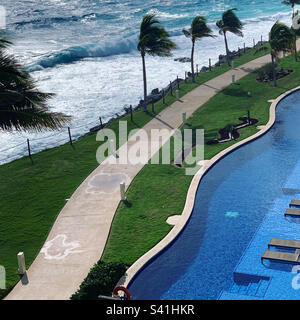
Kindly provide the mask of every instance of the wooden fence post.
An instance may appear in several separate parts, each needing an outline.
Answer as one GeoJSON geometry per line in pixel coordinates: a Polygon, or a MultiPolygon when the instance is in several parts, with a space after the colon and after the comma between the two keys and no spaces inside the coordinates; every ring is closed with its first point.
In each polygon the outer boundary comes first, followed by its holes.
{"type": "Polygon", "coordinates": [[[132,105],[130,105],[130,110],[131,122],[133,122],[133,114],[132,105]]]}
{"type": "Polygon", "coordinates": [[[68,129],[69,139],[71,146],[72,144],[72,138],[70,128],[69,126],[68,129]]]}
{"type": "Polygon", "coordinates": [[[28,138],[27,139],[27,144],[28,154],[31,161],[32,163],[32,157],[31,153],[30,142],[28,138]]]}

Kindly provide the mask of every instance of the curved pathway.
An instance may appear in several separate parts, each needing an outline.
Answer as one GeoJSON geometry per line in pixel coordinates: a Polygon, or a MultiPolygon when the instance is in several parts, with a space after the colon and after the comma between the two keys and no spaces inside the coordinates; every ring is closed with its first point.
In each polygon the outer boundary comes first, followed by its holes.
{"type": "MultiPolygon", "coordinates": [[[[108,237],[113,218],[120,201],[120,194],[119,185],[121,181],[126,181],[126,189],[143,167],[142,164],[135,165],[109,164],[110,156],[93,171],[79,187],[68,201],[58,216],[51,230],[43,247],[23,278],[5,298],[9,300],[29,299],[33,300],[68,299],[76,291],[83,280],[87,275],[91,267],[98,261],[102,254],[108,237]]],[[[270,61],[271,56],[267,55],[229,71],[201,85],[167,108],[143,127],[150,137],[151,129],[177,128],[182,125],[182,112],[186,112],[187,118],[191,116],[195,111],[221,90],[231,84],[233,73],[238,80],[270,61]]],[[[118,154],[136,143],[133,137],[118,150],[118,154]]],[[[159,146],[156,150],[148,150],[148,160],[159,150],[159,146]]],[[[171,132],[169,137],[164,137],[163,145],[170,137],[171,132]]]]}

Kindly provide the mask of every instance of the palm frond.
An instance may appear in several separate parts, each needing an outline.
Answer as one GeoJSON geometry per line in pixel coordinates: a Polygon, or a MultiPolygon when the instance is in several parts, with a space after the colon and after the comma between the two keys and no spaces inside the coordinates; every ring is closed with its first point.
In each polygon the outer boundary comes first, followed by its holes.
{"type": "Polygon", "coordinates": [[[186,29],[182,29],[183,34],[188,38],[191,38],[192,36],[192,34],[191,29],[187,30],[186,29]]]}
{"type": "Polygon", "coordinates": [[[235,28],[242,29],[243,25],[241,21],[239,19],[234,12],[235,11],[237,11],[237,8],[232,8],[234,9],[230,9],[224,12],[222,16],[222,19],[224,26],[229,27],[235,28]]]}
{"type": "Polygon", "coordinates": [[[224,27],[223,30],[223,32],[230,32],[238,36],[243,37],[243,33],[240,29],[231,27],[224,27]]]}
{"type": "Polygon", "coordinates": [[[46,110],[33,108],[23,109],[9,108],[11,109],[4,109],[0,108],[0,129],[7,131],[17,130],[18,131],[32,131],[55,130],[62,127],[66,123],[70,120],[70,118],[61,113],[50,112],[46,110]]]}
{"type": "Polygon", "coordinates": [[[2,34],[4,33],[0,31],[0,49],[5,49],[9,47],[11,44],[12,46],[12,42],[11,42],[5,38],[4,34],[2,34]]]}
{"type": "Polygon", "coordinates": [[[176,49],[176,44],[171,40],[168,32],[161,26],[159,21],[154,14],[149,14],[144,16],[141,24],[139,37],[138,50],[143,54],[147,53],[154,56],[171,56],[171,50],[176,49]]]}
{"type": "Polygon", "coordinates": [[[234,12],[238,9],[234,8],[226,11],[222,14],[222,20],[217,20],[216,25],[219,29],[219,34],[223,34],[228,31],[233,33],[239,36],[243,35],[242,31],[243,27],[243,25],[239,18],[238,18],[234,12]]]}
{"type": "Polygon", "coordinates": [[[220,29],[222,29],[224,26],[223,20],[219,20],[216,22],[216,26],[220,29]]]}
{"type": "Polygon", "coordinates": [[[50,112],[47,105],[48,101],[54,94],[44,93],[38,90],[35,81],[28,72],[23,69],[13,56],[6,53],[5,50],[11,43],[2,36],[0,39],[0,129],[5,130],[35,130],[39,131],[48,129],[53,130],[61,127],[72,118],[61,113],[50,112]]]}
{"type": "Polygon", "coordinates": [[[201,16],[196,16],[193,20],[191,26],[191,31],[192,37],[196,40],[207,37],[216,37],[213,35],[213,31],[207,26],[207,21],[205,17],[201,16]]]}
{"type": "Polygon", "coordinates": [[[297,4],[300,4],[300,0],[283,0],[282,3],[283,4],[288,5],[293,7],[297,4]]]}
{"type": "Polygon", "coordinates": [[[286,25],[278,21],[273,25],[269,34],[269,40],[272,54],[278,59],[279,57],[279,53],[282,52],[294,52],[295,46],[294,38],[294,34],[292,30],[286,25]]]}
{"type": "Polygon", "coordinates": [[[233,8],[226,11],[222,14],[222,20],[216,21],[216,25],[219,29],[219,34],[223,36],[226,32],[230,32],[238,36],[244,37],[243,36],[243,31],[242,33],[243,26],[242,22],[239,19],[234,12],[235,10],[236,12],[237,8],[233,8]]]}

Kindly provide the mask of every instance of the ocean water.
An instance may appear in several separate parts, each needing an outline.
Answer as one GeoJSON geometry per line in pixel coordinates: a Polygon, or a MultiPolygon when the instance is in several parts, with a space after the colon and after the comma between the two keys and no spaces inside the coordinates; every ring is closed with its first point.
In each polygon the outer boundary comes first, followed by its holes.
{"type": "MultiPolygon", "coordinates": [[[[5,6],[7,14],[7,32],[14,45],[11,50],[32,74],[40,89],[57,94],[49,103],[51,110],[62,112],[74,116],[70,125],[73,138],[79,137],[99,122],[99,115],[105,121],[122,112],[127,105],[137,105],[143,94],[141,58],[136,48],[139,25],[143,15],[147,13],[155,13],[179,47],[170,58],[147,57],[148,90],[164,87],[178,76],[183,78],[185,71],[190,71],[190,64],[177,62],[173,58],[190,56],[191,42],[182,35],[182,28],[188,27],[196,15],[206,15],[209,24],[217,35],[215,21],[220,19],[223,11],[230,8],[238,8],[238,15],[244,23],[244,38],[229,35],[229,44],[231,51],[244,44],[253,45],[253,38],[259,41],[261,36],[266,40],[271,26],[277,20],[290,23],[292,10],[277,0],[255,0],[251,1],[239,0],[159,0],[146,1],[138,0],[22,0],[1,0],[0,5],[5,6]]],[[[65,128],[57,132],[47,132],[41,133],[25,132],[0,133],[0,163],[8,162],[25,154],[27,149],[26,138],[30,138],[32,151],[36,152],[68,141],[67,129],[65,128]]],[[[208,57],[216,63],[219,54],[225,54],[224,39],[220,36],[215,39],[206,39],[197,43],[194,62],[200,65],[208,65],[208,57]]]]}

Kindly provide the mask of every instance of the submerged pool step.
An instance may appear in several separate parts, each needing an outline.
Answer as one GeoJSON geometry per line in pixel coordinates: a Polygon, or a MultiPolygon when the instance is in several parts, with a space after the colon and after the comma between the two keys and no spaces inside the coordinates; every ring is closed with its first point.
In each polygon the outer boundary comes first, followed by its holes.
{"type": "Polygon", "coordinates": [[[256,293],[256,296],[261,297],[265,296],[265,294],[268,288],[270,281],[270,277],[268,280],[262,279],[260,282],[260,284],[256,293]]]}
{"type": "Polygon", "coordinates": [[[269,277],[254,275],[238,273],[234,273],[234,281],[229,291],[229,292],[243,295],[259,297],[264,297],[265,294],[269,285],[270,279],[269,277]]]}
{"type": "Polygon", "coordinates": [[[257,292],[259,287],[260,287],[260,282],[251,282],[250,284],[249,282],[248,288],[247,295],[256,296],[257,296],[257,292]]]}

